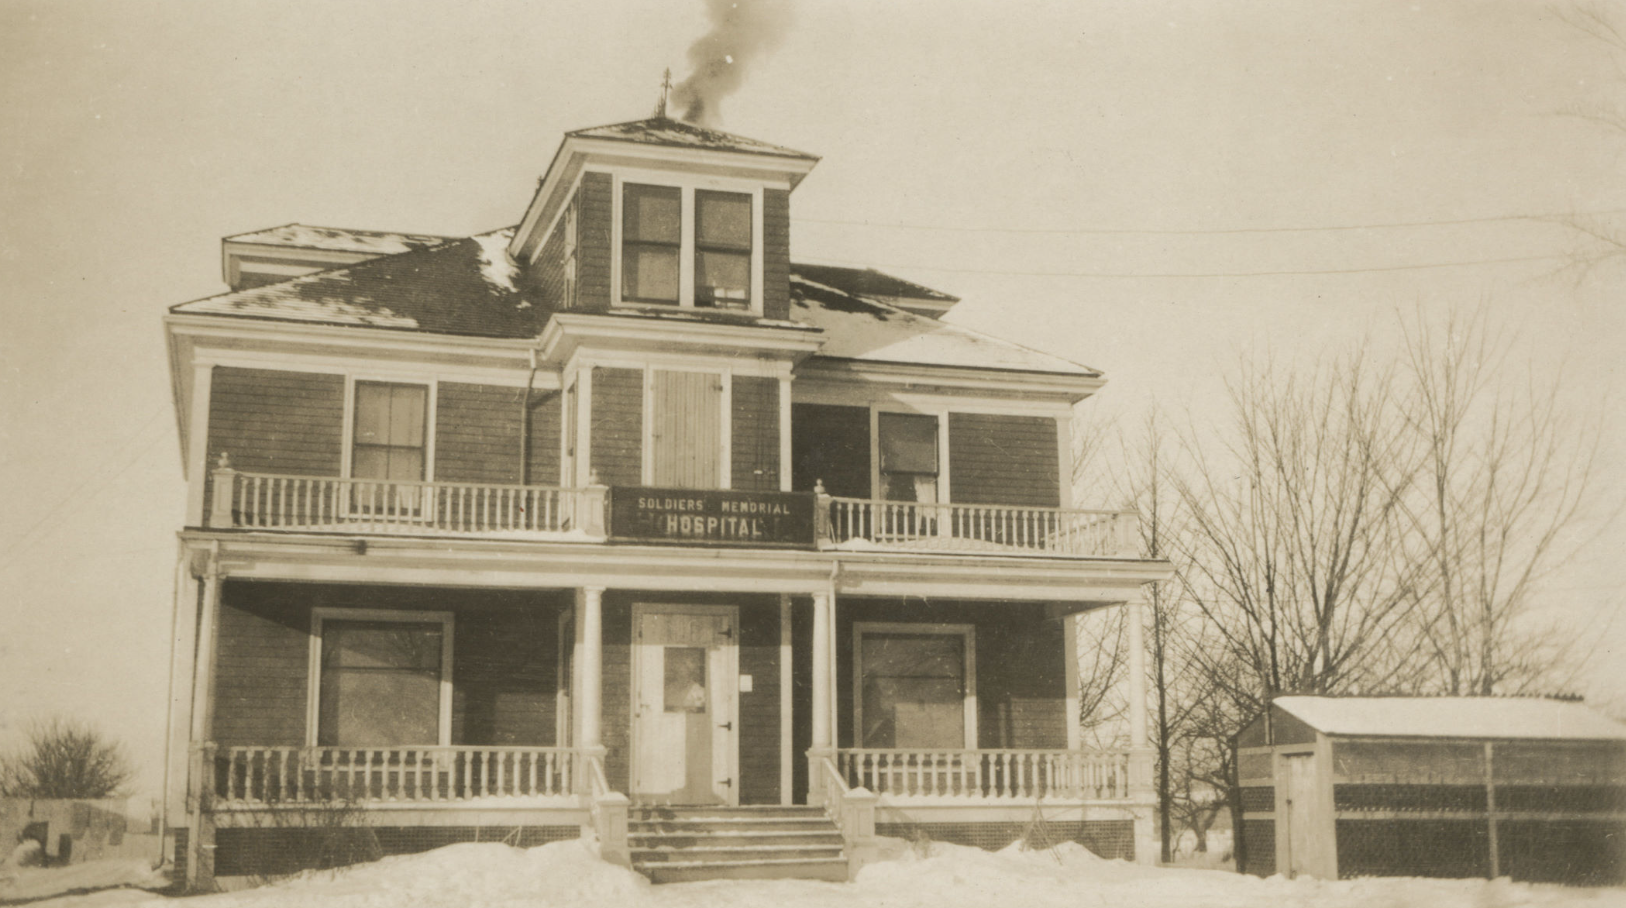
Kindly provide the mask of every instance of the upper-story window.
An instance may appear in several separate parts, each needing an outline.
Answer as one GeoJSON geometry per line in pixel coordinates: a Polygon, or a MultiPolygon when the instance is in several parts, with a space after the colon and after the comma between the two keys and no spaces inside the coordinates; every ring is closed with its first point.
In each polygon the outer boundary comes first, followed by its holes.
{"type": "Polygon", "coordinates": [[[681,191],[678,187],[625,184],[623,196],[623,219],[622,298],[629,301],[678,305],[680,298],[680,259],[682,240],[681,191]]]}
{"type": "Polygon", "coordinates": [[[621,184],[620,244],[620,298],[623,303],[751,311],[758,308],[757,291],[760,279],[758,204],[753,192],[627,182],[621,184]]]}
{"type": "Polygon", "coordinates": [[[877,415],[877,427],[881,497],[889,501],[938,502],[939,471],[938,420],[934,415],[882,412],[877,415]]]}
{"type": "Polygon", "coordinates": [[[356,382],[351,478],[416,482],[425,480],[425,448],[428,388],[422,385],[375,382],[356,382]]]}
{"type": "Polygon", "coordinates": [[[752,200],[749,194],[699,190],[695,194],[696,255],[694,306],[738,309],[749,309],[751,300],[752,220],[752,200]]]}

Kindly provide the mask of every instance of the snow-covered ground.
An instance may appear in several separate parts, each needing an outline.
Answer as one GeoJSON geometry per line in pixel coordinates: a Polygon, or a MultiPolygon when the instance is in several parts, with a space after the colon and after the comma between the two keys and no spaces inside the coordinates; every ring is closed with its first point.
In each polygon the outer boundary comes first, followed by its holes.
{"type": "MultiPolygon", "coordinates": [[[[153,870],[149,861],[138,859],[118,859],[88,862],[55,868],[9,865],[0,867],[0,904],[39,900],[58,894],[129,886],[153,889],[167,887],[168,881],[164,875],[153,870]]],[[[132,894],[143,899],[152,898],[148,893],[137,892],[132,894]]]]}
{"type": "MultiPolygon", "coordinates": [[[[1049,852],[1023,852],[1013,847],[997,853],[936,843],[925,854],[899,840],[885,842],[885,860],[865,868],[854,884],[791,881],[723,881],[653,886],[633,872],[599,861],[584,842],[570,840],[522,850],[499,844],[463,844],[333,872],[314,873],[260,889],[188,899],[184,908],[525,908],[552,906],[632,906],[636,908],[757,908],[839,908],[859,905],[880,908],[966,908],[999,905],[1033,908],[1417,908],[1626,908],[1626,889],[1580,889],[1474,880],[1372,879],[1334,882],[1256,878],[1218,871],[1150,868],[1098,858],[1071,842],[1049,852]]],[[[128,889],[36,903],[37,908],[118,908],[150,902],[151,895],[128,889]]]]}

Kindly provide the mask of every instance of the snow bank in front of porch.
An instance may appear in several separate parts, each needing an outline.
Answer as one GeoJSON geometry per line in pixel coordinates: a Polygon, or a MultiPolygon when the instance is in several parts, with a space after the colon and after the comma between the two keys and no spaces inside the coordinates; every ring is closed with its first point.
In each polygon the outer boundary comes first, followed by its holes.
{"type": "MultiPolygon", "coordinates": [[[[526,850],[498,844],[461,844],[418,855],[397,857],[336,872],[312,873],[261,889],[188,899],[186,908],[551,908],[555,906],[624,906],[656,908],[834,908],[983,908],[994,904],[1036,908],[1462,908],[1626,908],[1626,889],[1580,889],[1478,880],[1375,879],[1340,881],[1262,879],[1219,871],[1163,869],[1101,859],[1073,842],[1045,852],[1025,852],[1015,845],[996,853],[940,843],[918,846],[894,839],[883,841],[883,861],[865,867],[854,884],[783,880],[702,882],[653,886],[632,871],[601,862],[583,841],[558,842],[526,850]]],[[[137,902],[119,900],[118,908],[137,902]]]]}

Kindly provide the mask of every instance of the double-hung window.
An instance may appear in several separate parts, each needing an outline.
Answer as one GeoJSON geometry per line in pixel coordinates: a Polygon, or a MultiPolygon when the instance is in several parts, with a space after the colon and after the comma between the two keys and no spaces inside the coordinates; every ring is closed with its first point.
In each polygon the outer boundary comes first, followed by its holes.
{"type": "Polygon", "coordinates": [[[695,277],[694,306],[748,310],[751,306],[752,198],[749,194],[699,190],[695,194],[695,277]]]}
{"type": "Polygon", "coordinates": [[[882,498],[893,501],[936,503],[939,499],[938,480],[939,474],[938,419],[932,415],[881,412],[878,416],[879,466],[882,498]]]}
{"type": "Polygon", "coordinates": [[[623,242],[622,263],[622,298],[631,302],[677,305],[679,300],[682,235],[682,193],[681,188],[628,183],[624,185],[622,219],[623,242]]]}
{"type": "Polygon", "coordinates": [[[967,625],[911,625],[855,623],[855,712],[857,719],[857,746],[867,748],[931,748],[957,749],[975,747],[974,629],[967,625]]]}
{"type": "Polygon", "coordinates": [[[399,483],[417,483],[425,480],[428,387],[421,385],[358,381],[355,386],[351,472],[354,489],[354,508],[371,511],[412,511],[418,508],[416,486],[403,487],[399,483]]]}
{"type": "Polygon", "coordinates": [[[623,303],[750,311],[756,308],[755,288],[760,282],[758,204],[754,193],[627,182],[621,184],[620,298],[623,303]]]}

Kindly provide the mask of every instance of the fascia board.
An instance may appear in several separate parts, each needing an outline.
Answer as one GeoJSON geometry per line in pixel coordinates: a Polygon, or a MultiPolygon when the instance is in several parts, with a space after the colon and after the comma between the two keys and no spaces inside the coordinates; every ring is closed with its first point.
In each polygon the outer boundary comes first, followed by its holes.
{"type": "Polygon", "coordinates": [[[527,358],[538,341],[528,338],[495,338],[419,333],[361,326],[306,325],[295,323],[242,319],[223,319],[215,316],[171,313],[163,319],[170,334],[188,336],[198,341],[233,342],[255,346],[307,347],[317,345],[338,349],[385,351],[415,356],[444,355],[480,358],[527,358]]]}
{"type": "Polygon", "coordinates": [[[625,317],[562,313],[551,317],[539,341],[539,353],[547,362],[562,363],[570,358],[577,348],[589,342],[614,350],[639,350],[658,349],[670,352],[685,346],[714,351],[778,352],[796,360],[814,353],[822,343],[821,332],[806,328],[730,325],[701,322],[633,319],[625,317]]]}
{"type": "Polygon", "coordinates": [[[1061,396],[1075,403],[1099,391],[1108,382],[1104,377],[1096,376],[923,364],[875,362],[814,356],[799,366],[799,377],[814,379],[823,377],[857,379],[880,383],[924,385],[937,385],[947,388],[971,388],[1017,394],[1041,394],[1061,396]]]}

